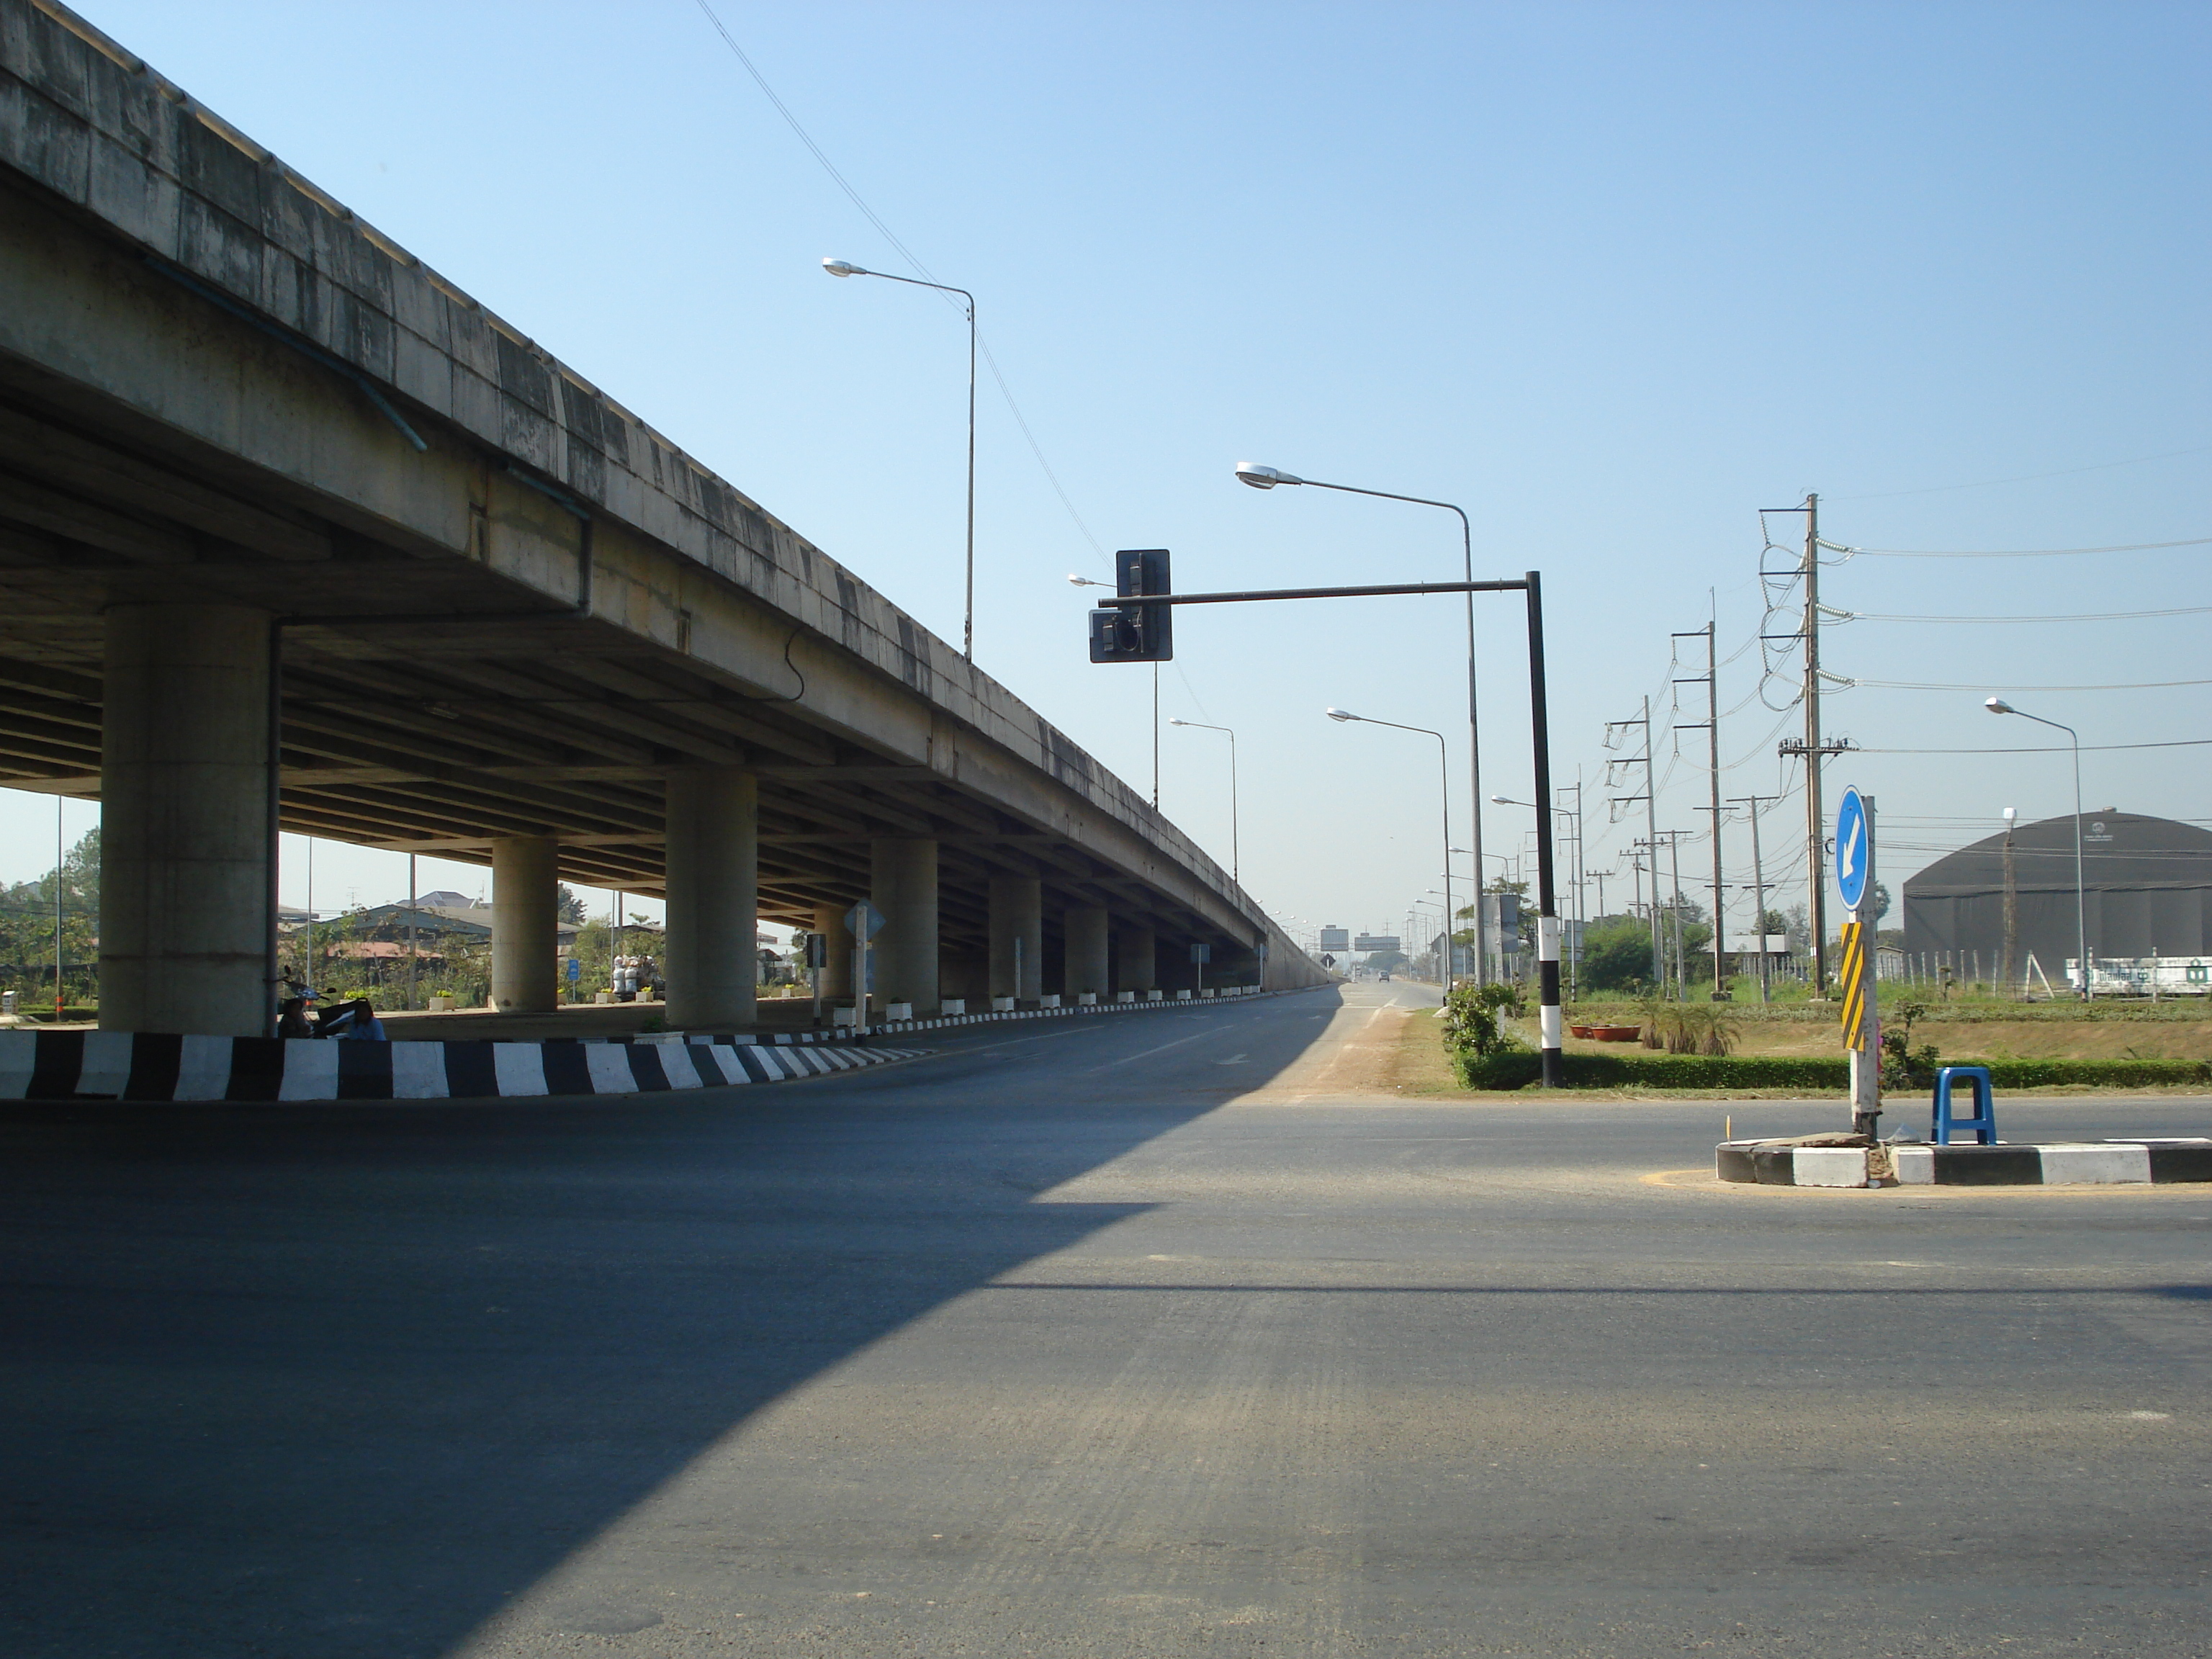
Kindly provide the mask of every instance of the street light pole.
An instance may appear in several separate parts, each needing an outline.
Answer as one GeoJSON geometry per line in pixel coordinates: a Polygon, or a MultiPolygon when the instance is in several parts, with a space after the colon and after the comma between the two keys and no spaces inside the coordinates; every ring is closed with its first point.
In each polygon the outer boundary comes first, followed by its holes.
{"type": "Polygon", "coordinates": [[[1229,739],[1232,817],[1232,880],[1241,885],[1241,858],[1239,844],[1236,735],[1231,728],[1170,717],[1167,723],[1176,726],[1217,731],[1226,734],[1229,739]]]}
{"type": "Polygon", "coordinates": [[[2081,975],[2081,994],[2084,1000],[2094,1000],[2091,966],[2086,943],[2086,890],[2084,871],[2081,791],[2078,733],[2071,726],[2017,709],[2001,698],[1993,696],[1985,701],[1984,707],[1991,714],[2015,715],[2067,732],[2072,745],[2075,799],[2075,859],[2076,873],[2077,951],[2081,975]]]}
{"type": "Polygon", "coordinates": [[[971,293],[957,287],[871,270],[842,259],[824,258],[821,264],[827,273],[842,278],[855,276],[872,276],[961,296],[970,332],[969,373],[968,381],[967,498],[963,659],[972,663],[974,628],[977,332],[975,301],[971,293]]]}
{"type": "MultiPolygon", "coordinates": [[[[1440,969],[1440,981],[1448,996],[1454,981],[1452,935],[1455,916],[1451,897],[1451,880],[1449,873],[1449,781],[1446,742],[1441,732],[1358,715],[1332,707],[1325,711],[1329,719],[1340,722],[1364,722],[1431,736],[1438,740],[1442,804],[1443,847],[1444,850],[1443,896],[1445,909],[1443,939],[1443,959],[1440,969]]],[[[1480,939],[1480,918],[1478,914],[1478,949],[1480,939]]]]}
{"type": "MultiPolygon", "coordinates": [[[[1480,984],[1491,979],[1490,963],[1480,921],[1482,823],[1479,743],[1476,637],[1473,589],[1465,594],[1468,649],[1468,732],[1471,801],[1471,844],[1475,853],[1476,899],[1475,978],[1480,984]]],[[[1240,481],[1255,489],[1270,489],[1279,484],[1316,488],[1442,508],[1457,514],[1462,527],[1464,580],[1473,584],[1470,523],[1464,510],[1453,503],[1298,477],[1277,469],[1250,463],[1238,463],[1235,473],[1240,481]]]]}

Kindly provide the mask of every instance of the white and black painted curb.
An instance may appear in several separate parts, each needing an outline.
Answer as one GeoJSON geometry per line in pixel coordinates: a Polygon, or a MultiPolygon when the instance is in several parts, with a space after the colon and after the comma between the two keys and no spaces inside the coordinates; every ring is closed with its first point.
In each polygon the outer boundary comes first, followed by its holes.
{"type": "MultiPolygon", "coordinates": [[[[1160,993],[1157,1000],[1070,1004],[1055,998],[1048,1006],[1011,1010],[944,1014],[920,1019],[877,1021],[864,1028],[867,1036],[893,1035],[1024,1020],[1110,1015],[1217,1006],[1231,1001],[1295,994],[1328,987],[1310,986],[1271,992],[1251,987],[1219,988],[1214,990],[1160,993]]],[[[851,1042],[854,1028],[844,1024],[830,1030],[765,1032],[754,1036],[714,1036],[718,1042],[796,1044],[851,1042]]]]}
{"type": "Polygon", "coordinates": [[[1879,1146],[1808,1146],[1785,1141],[1728,1141],[1717,1148],[1717,1175],[1722,1182],[1846,1189],[1882,1186],[2121,1185],[2212,1182],[2212,1138],[2174,1138],[2075,1143],[1966,1145],[1884,1144],[1879,1146]]]}
{"type": "Polygon", "coordinates": [[[705,1038],[636,1042],[566,1039],[532,1042],[454,1041],[392,1042],[258,1038],[65,1030],[0,1032],[0,1101],[303,1102],[496,1098],[639,1093],[793,1080],[911,1059],[930,1051],[912,1048],[812,1045],[796,1047],[705,1038]]]}

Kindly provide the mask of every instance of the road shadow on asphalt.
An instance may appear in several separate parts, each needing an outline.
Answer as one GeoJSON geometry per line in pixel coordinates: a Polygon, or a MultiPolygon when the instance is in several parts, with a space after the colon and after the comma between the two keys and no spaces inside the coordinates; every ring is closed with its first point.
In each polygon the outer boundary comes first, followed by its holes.
{"type": "MultiPolygon", "coordinates": [[[[811,1084],[633,1101],[346,1107],[23,1107],[0,1116],[0,1437],[5,1443],[0,1648],[13,1656],[283,1654],[293,1659],[410,1659],[444,1653],[761,1407],[943,1303],[1148,1206],[1030,1200],[1209,1109],[1188,1096],[1058,1102],[1048,1087],[994,1091],[994,1064],[974,1055],[811,1084]]],[[[1286,1022],[1246,1045],[1265,1064],[1285,1064],[1324,1024],[1286,1022]]]]}

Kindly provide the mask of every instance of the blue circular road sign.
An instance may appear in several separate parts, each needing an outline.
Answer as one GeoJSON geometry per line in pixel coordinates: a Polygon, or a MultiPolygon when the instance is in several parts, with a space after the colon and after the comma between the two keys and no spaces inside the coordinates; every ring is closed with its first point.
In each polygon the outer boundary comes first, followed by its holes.
{"type": "Polygon", "coordinates": [[[1849,787],[1844,793],[1836,822],[1836,878],[1839,895],[1846,908],[1858,910],[1866,894],[1872,859],[1871,829],[1864,803],[1856,787],[1849,787]]]}

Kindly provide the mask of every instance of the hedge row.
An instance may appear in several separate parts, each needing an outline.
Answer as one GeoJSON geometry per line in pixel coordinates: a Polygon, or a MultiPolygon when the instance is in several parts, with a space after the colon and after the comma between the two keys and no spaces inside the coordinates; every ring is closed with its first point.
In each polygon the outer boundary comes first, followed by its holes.
{"type": "MultiPolygon", "coordinates": [[[[1713,1056],[1651,1054],[1646,1057],[1580,1054],[1563,1055],[1568,1086],[1588,1088],[1639,1087],[1679,1089],[1784,1088],[1839,1092],[1849,1086],[1848,1060],[1838,1057],[1713,1056]]],[[[2212,1083],[2212,1061],[2148,1060],[1999,1060],[1988,1064],[1994,1085],[2003,1090],[2058,1085],[2120,1086],[2212,1083]]],[[[1462,1085],[1476,1090],[1516,1090],[1534,1084],[1540,1075],[1540,1055],[1529,1051],[1508,1052],[1482,1059],[1460,1049],[1452,1057],[1462,1085]]],[[[1919,1092],[1916,1085],[1889,1092],[1907,1095],[1919,1092]]]]}

